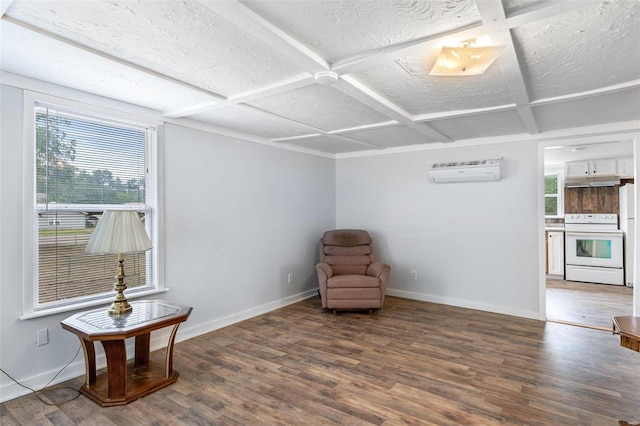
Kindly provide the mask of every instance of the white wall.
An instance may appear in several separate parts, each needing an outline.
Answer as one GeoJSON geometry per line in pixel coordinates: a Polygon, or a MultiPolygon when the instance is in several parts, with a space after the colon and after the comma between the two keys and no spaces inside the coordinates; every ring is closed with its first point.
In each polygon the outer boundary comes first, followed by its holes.
{"type": "MultiPolygon", "coordinates": [[[[317,285],[314,267],[317,260],[317,241],[322,232],[335,226],[335,164],[333,160],[214,135],[173,125],[166,125],[164,131],[164,232],[165,258],[163,263],[165,284],[171,291],[163,295],[164,299],[195,307],[192,315],[177,333],[180,340],[265,312],[315,293],[317,285]],[[287,284],[287,272],[295,272],[295,284],[287,284]]],[[[0,367],[31,387],[41,388],[72,358],[79,346],[78,338],[60,327],[60,321],[74,312],[26,320],[17,319],[22,314],[23,256],[23,178],[22,90],[0,84],[0,367]],[[38,347],[35,342],[36,330],[49,329],[49,344],[38,347]]],[[[0,373],[0,401],[26,393],[0,373]]],[[[81,354],[56,382],[84,374],[83,358],[81,354]]],[[[151,345],[157,347],[167,342],[154,334],[151,345]]]]}
{"type": "Polygon", "coordinates": [[[640,226],[638,226],[638,215],[640,212],[640,185],[637,181],[640,176],[640,136],[634,140],[634,164],[636,183],[634,186],[635,190],[635,244],[634,251],[636,254],[634,268],[634,293],[633,315],[636,316],[640,316],[640,237],[640,226]]]}
{"type": "Polygon", "coordinates": [[[324,230],[335,227],[335,164],[332,160],[217,136],[205,132],[172,125],[165,125],[165,178],[166,282],[173,291],[166,296],[174,301],[195,306],[190,322],[198,324],[231,315],[317,288],[315,266],[318,256],[317,242],[324,230]],[[294,272],[294,285],[287,284],[288,272],[294,272]]]}
{"type": "Polygon", "coordinates": [[[539,204],[538,151],[534,142],[521,142],[394,154],[381,156],[339,159],[336,166],[337,204],[336,222],[338,227],[368,229],[373,235],[379,258],[392,265],[388,294],[539,319],[539,204]],[[429,182],[427,172],[429,163],[486,159],[494,156],[504,156],[504,178],[497,182],[434,184],[429,182]],[[410,270],[418,271],[418,281],[410,281],[410,270]]]}

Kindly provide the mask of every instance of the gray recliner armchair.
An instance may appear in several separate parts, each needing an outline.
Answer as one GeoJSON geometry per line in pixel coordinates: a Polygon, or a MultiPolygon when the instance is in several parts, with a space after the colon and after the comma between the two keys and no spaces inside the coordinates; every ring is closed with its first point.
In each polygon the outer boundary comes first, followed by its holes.
{"type": "Polygon", "coordinates": [[[325,232],[320,241],[320,263],[315,266],[318,274],[320,295],[323,307],[334,311],[338,310],[367,309],[371,311],[383,307],[390,266],[386,264],[374,261],[374,256],[371,246],[371,238],[367,231],[362,230],[340,229],[325,232]]]}

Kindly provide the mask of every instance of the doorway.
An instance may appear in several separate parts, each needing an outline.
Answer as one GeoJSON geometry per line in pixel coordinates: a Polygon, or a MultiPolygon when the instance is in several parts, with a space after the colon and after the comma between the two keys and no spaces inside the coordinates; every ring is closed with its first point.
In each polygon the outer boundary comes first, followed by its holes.
{"type": "Polygon", "coordinates": [[[627,316],[633,314],[633,288],[622,286],[571,281],[555,278],[546,278],[547,321],[573,324],[593,328],[611,330],[611,317],[616,316],[627,316]]]}
{"type": "MultiPolygon", "coordinates": [[[[558,231],[563,229],[564,213],[619,213],[618,194],[618,184],[607,189],[585,188],[578,191],[564,190],[564,172],[566,163],[576,164],[606,158],[633,158],[633,140],[621,141],[572,144],[544,148],[543,153],[545,177],[545,248],[547,248],[550,230],[557,239],[558,231]],[[549,196],[550,189],[548,176],[555,176],[557,180],[557,196],[549,196]],[[583,193],[595,198],[595,202],[592,198],[582,200],[583,193]],[[557,208],[554,213],[554,202],[557,208]]],[[[611,331],[611,317],[633,315],[634,289],[623,285],[613,285],[565,280],[563,264],[558,268],[558,255],[549,258],[549,252],[545,250],[548,264],[545,270],[544,293],[546,304],[546,319],[550,321],[611,331]],[[555,264],[552,269],[550,263],[555,264]]],[[[622,179],[620,184],[633,183],[633,179],[622,179]]],[[[552,250],[559,250],[556,243],[552,250]]],[[[564,264],[564,254],[561,261],[564,264]]],[[[564,238],[562,231],[559,235],[564,238]]]]}

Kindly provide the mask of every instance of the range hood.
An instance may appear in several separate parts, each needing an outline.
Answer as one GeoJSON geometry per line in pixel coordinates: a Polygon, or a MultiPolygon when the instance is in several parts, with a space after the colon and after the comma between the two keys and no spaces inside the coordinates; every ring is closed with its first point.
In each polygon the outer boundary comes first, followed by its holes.
{"type": "Polygon", "coordinates": [[[620,180],[618,176],[613,175],[609,176],[581,177],[576,177],[566,178],[564,183],[566,188],[593,187],[598,187],[613,186],[620,185],[620,180]]]}

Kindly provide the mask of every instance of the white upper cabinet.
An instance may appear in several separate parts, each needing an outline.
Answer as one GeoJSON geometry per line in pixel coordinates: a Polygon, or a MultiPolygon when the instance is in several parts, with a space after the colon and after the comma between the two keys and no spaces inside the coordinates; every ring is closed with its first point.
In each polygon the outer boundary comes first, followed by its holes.
{"type": "Polygon", "coordinates": [[[589,161],[581,161],[575,162],[566,163],[565,177],[584,177],[589,176],[590,168],[589,161]]]}
{"type": "Polygon", "coordinates": [[[579,161],[566,163],[565,168],[565,177],[569,178],[574,177],[607,176],[615,176],[618,172],[618,159],[598,159],[600,160],[579,161]]]}
{"type": "Polygon", "coordinates": [[[600,160],[596,160],[590,161],[591,169],[591,174],[594,176],[598,176],[603,175],[608,176],[617,174],[617,159],[602,159],[600,160]]]}
{"type": "Polygon", "coordinates": [[[617,168],[619,177],[629,179],[634,178],[634,171],[633,156],[628,158],[622,158],[617,160],[617,168]]]}

